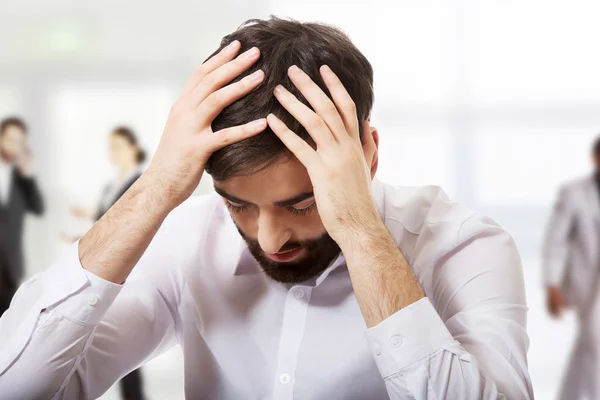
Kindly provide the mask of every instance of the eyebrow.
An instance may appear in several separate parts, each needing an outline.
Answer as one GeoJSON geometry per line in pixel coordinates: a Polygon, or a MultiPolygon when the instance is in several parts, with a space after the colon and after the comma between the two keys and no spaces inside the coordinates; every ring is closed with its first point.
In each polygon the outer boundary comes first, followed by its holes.
{"type": "MultiPolygon", "coordinates": [[[[301,202],[314,196],[314,192],[305,192],[288,199],[281,201],[276,202],[272,203],[276,206],[283,207],[291,206],[301,202]]],[[[253,205],[253,203],[239,198],[229,194],[223,190],[216,187],[214,187],[215,190],[219,195],[228,200],[240,204],[249,205],[253,205]]]]}

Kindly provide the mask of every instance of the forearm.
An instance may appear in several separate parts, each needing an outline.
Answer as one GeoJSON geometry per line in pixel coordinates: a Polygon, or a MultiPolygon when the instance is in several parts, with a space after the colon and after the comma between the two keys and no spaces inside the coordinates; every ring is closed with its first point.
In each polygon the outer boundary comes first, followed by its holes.
{"type": "Polygon", "coordinates": [[[382,222],[378,221],[364,227],[359,231],[349,235],[342,246],[342,250],[346,260],[357,300],[368,327],[373,327],[386,319],[393,314],[424,297],[424,293],[417,279],[403,256],[396,246],[382,222]]]}
{"type": "Polygon", "coordinates": [[[101,278],[119,284],[124,282],[148,246],[171,209],[164,194],[153,180],[145,174],[124,194],[90,230],[79,242],[79,253],[81,266],[101,278]]]}

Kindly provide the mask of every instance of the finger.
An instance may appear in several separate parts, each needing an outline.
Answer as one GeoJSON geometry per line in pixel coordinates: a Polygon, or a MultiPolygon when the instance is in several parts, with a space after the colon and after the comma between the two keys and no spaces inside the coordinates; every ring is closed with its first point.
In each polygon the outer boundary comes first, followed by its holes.
{"type": "Polygon", "coordinates": [[[360,133],[359,132],[358,122],[355,104],[340,80],[337,76],[327,65],[323,65],[320,69],[321,76],[323,79],[332,96],[335,105],[343,121],[347,131],[352,137],[359,138],[360,133]]]}
{"type": "Polygon", "coordinates": [[[240,41],[235,40],[225,47],[217,54],[205,62],[199,67],[196,70],[184,87],[183,92],[186,93],[191,93],[205,75],[211,72],[222,65],[232,60],[236,55],[241,47],[240,41]]]}
{"type": "Polygon", "coordinates": [[[203,101],[212,93],[232,81],[257,61],[260,56],[259,48],[253,47],[236,58],[219,67],[204,77],[197,85],[192,94],[192,100],[194,105],[197,106],[203,101]]]}
{"type": "Polygon", "coordinates": [[[273,114],[269,114],[267,117],[267,121],[271,129],[302,164],[308,169],[309,166],[313,161],[317,154],[313,148],[305,141],[287,127],[285,123],[278,118],[273,114]]]}
{"type": "Polygon", "coordinates": [[[215,132],[211,135],[202,135],[208,141],[209,151],[213,152],[231,144],[247,139],[260,133],[266,128],[267,124],[265,117],[242,125],[223,129],[219,131],[215,132]]]}
{"type": "Polygon", "coordinates": [[[335,139],[323,119],[308,107],[297,99],[295,96],[282,86],[278,85],[274,91],[275,96],[282,106],[298,121],[299,121],[319,147],[325,146],[335,142],[335,139]]]}
{"type": "Polygon", "coordinates": [[[265,75],[261,69],[245,77],[241,80],[216,91],[209,95],[207,99],[200,104],[198,110],[204,120],[211,121],[227,106],[244,96],[257,87],[263,80],[265,75]]]}
{"type": "Polygon", "coordinates": [[[306,73],[294,65],[288,69],[288,74],[293,83],[300,91],[319,116],[323,119],[330,129],[334,137],[338,140],[348,136],[344,123],[335,105],[327,95],[322,90],[306,73]]]}
{"type": "Polygon", "coordinates": [[[370,125],[369,121],[364,120],[366,121],[361,121],[362,128],[363,134],[362,146],[365,150],[366,151],[370,151],[371,149],[375,149],[376,147],[375,141],[373,137],[373,131],[370,125]]]}

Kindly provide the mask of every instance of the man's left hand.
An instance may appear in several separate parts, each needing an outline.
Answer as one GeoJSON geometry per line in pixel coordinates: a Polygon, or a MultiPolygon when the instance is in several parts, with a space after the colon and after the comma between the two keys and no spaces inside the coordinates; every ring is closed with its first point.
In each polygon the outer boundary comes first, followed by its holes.
{"type": "Polygon", "coordinates": [[[371,196],[370,189],[371,176],[370,165],[373,159],[375,144],[367,121],[363,121],[365,146],[369,151],[364,151],[360,139],[360,133],[355,104],[337,76],[326,65],[320,68],[321,75],[332,96],[333,102],[299,67],[293,66],[288,70],[289,77],[315,111],[313,111],[282,86],[278,86],[274,92],[277,99],[290,114],[303,125],[316,144],[316,150],[292,131],[278,118],[271,113],[267,118],[269,125],[273,131],[306,168],[312,183],[318,210],[325,228],[331,237],[342,247],[343,243],[360,235],[365,227],[376,226],[381,223],[371,196]],[[365,160],[365,153],[370,153],[369,160],[365,160]]]}

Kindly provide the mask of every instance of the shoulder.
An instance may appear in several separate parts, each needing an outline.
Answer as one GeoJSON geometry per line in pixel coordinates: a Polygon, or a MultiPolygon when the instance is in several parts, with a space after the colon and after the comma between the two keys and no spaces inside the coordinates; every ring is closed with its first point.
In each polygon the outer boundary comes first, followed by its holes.
{"type": "Polygon", "coordinates": [[[203,196],[194,196],[187,200],[169,214],[156,234],[136,267],[141,272],[154,276],[156,282],[163,280],[168,276],[173,275],[179,283],[183,282],[183,267],[196,257],[199,252],[203,251],[212,230],[218,229],[219,213],[219,202],[215,195],[205,195],[203,196]]]}
{"type": "Polygon", "coordinates": [[[209,195],[192,196],[171,212],[165,220],[161,229],[163,229],[178,237],[195,236],[206,231],[207,227],[216,222],[225,220],[225,215],[217,194],[207,194],[209,195]]]}
{"type": "Polygon", "coordinates": [[[586,177],[581,177],[577,179],[574,179],[567,181],[560,185],[559,190],[561,192],[568,192],[580,190],[596,183],[594,177],[590,176],[584,176],[586,177]]]}
{"type": "MultiPolygon", "coordinates": [[[[461,204],[450,200],[443,190],[436,186],[407,187],[384,185],[384,222],[398,246],[417,275],[423,274],[452,254],[464,249],[473,238],[493,236],[514,244],[509,234],[492,219],[461,204]]],[[[493,241],[489,241],[491,247],[495,246],[493,241]]]]}
{"type": "Polygon", "coordinates": [[[450,200],[441,187],[435,186],[396,186],[381,184],[383,188],[383,218],[386,225],[399,225],[405,230],[416,235],[421,234],[425,228],[435,225],[445,225],[458,229],[462,223],[475,214],[473,210],[459,203],[450,200]]]}

